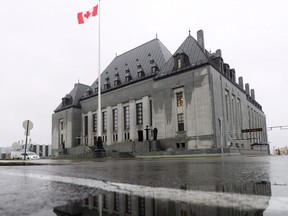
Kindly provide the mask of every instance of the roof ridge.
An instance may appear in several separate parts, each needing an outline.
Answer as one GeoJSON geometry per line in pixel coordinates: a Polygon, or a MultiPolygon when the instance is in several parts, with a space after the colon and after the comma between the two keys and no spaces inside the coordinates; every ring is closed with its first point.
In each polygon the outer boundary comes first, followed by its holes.
{"type": "Polygon", "coordinates": [[[128,53],[140,48],[141,47],[147,45],[147,44],[157,40],[157,41],[161,41],[157,38],[155,38],[138,46],[123,53],[119,55],[118,55],[113,59],[115,59],[128,53]]]}

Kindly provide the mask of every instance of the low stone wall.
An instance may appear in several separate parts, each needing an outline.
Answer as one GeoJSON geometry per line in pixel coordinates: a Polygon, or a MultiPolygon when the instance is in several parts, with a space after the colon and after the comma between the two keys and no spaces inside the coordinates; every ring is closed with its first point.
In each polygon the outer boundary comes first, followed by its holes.
{"type": "Polygon", "coordinates": [[[134,141],[127,141],[119,144],[118,143],[110,145],[104,145],[104,149],[108,152],[131,152],[148,153],[149,151],[149,143],[151,142],[147,141],[140,142],[134,141]]]}
{"type": "Polygon", "coordinates": [[[239,150],[242,156],[243,155],[269,155],[269,153],[267,149],[265,150],[260,150],[244,149],[239,149],[239,150]]]}

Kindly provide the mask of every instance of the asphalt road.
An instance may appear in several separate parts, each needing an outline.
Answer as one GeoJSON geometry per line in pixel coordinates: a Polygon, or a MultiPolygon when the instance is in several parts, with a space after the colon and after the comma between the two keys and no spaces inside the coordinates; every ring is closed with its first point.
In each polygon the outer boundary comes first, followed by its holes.
{"type": "MultiPolygon", "coordinates": [[[[235,211],[240,215],[256,215],[260,213],[266,216],[271,215],[288,215],[288,178],[287,165],[288,157],[266,156],[268,157],[241,157],[173,159],[147,160],[104,160],[90,161],[42,160],[29,162],[24,166],[15,162],[14,166],[0,166],[1,179],[0,201],[0,215],[33,215],[42,216],[56,215],[56,209],[63,208],[68,205],[70,210],[73,203],[83,203],[89,197],[96,197],[108,193],[130,194],[134,197],[131,202],[133,208],[131,215],[139,215],[139,202],[135,197],[146,197],[146,215],[166,215],[181,215],[181,207],[185,202],[187,215],[206,215],[209,208],[209,215],[230,215],[235,211]],[[148,206],[150,198],[154,198],[153,211],[148,206]],[[137,201],[137,208],[132,204],[137,201]],[[171,204],[162,204],[167,202],[171,204]]],[[[121,204],[125,205],[124,201],[119,203],[121,209],[121,204]]],[[[6,161],[1,161],[2,165],[6,161]]]]}

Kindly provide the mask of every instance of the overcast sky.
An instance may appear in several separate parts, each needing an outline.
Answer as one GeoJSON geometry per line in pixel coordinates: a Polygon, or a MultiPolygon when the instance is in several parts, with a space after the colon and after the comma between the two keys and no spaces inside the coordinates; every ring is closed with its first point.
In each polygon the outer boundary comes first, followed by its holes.
{"type": "MultiPolygon", "coordinates": [[[[212,52],[220,48],[225,62],[229,64],[231,68],[236,68],[236,77],[242,76],[245,83],[250,83],[250,89],[255,89],[256,101],[261,104],[266,115],[268,127],[288,125],[288,103],[287,99],[288,87],[288,71],[287,67],[288,37],[287,23],[288,19],[288,0],[282,0],[173,0],[101,0],[101,66],[102,70],[118,55],[155,38],[155,34],[173,54],[187,37],[190,28],[191,34],[195,39],[197,30],[203,29],[206,49],[212,52]]],[[[98,41],[98,16],[90,19],[83,25],[77,24],[77,13],[91,9],[99,2],[90,0],[51,0],[47,1],[31,0],[0,1],[0,103],[1,107],[0,118],[0,146],[11,146],[13,142],[25,140],[24,131],[22,124],[24,120],[28,119],[32,121],[34,125],[31,134],[32,143],[43,144],[51,144],[51,131],[52,113],[61,102],[61,98],[71,91],[75,83],[80,82],[90,86],[97,77],[98,41]]],[[[288,130],[274,129],[268,132],[268,138],[271,146],[279,147],[288,145],[288,130]]]]}

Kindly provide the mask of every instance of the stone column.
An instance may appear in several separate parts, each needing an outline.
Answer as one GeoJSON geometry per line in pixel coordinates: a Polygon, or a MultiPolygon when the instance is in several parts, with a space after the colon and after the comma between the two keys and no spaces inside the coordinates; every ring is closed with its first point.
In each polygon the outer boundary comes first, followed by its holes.
{"type": "Polygon", "coordinates": [[[130,120],[130,140],[134,141],[136,137],[136,104],[135,100],[131,100],[129,103],[130,120]]]}
{"type": "Polygon", "coordinates": [[[45,145],[42,145],[42,156],[45,157],[46,157],[46,150],[45,145]]]}
{"type": "Polygon", "coordinates": [[[146,97],[143,97],[142,102],[143,100],[143,128],[146,127],[147,124],[150,128],[151,124],[150,119],[151,114],[150,109],[150,100],[148,96],[144,96],[146,97]]]}
{"type": "Polygon", "coordinates": [[[87,144],[85,140],[85,116],[86,115],[82,114],[82,129],[81,127],[82,135],[82,142],[81,143],[85,145],[87,144]]]}
{"type": "Polygon", "coordinates": [[[107,140],[106,144],[109,145],[113,144],[112,143],[112,133],[113,127],[112,123],[113,125],[112,112],[112,108],[113,107],[109,106],[106,108],[107,120],[107,140]]]}
{"type": "Polygon", "coordinates": [[[123,140],[123,136],[124,124],[124,120],[123,105],[124,104],[120,103],[118,105],[117,103],[118,119],[118,142],[122,142],[123,140]]]}
{"type": "Polygon", "coordinates": [[[88,146],[92,146],[94,145],[93,140],[93,115],[92,111],[89,111],[88,114],[88,146]]]}
{"type": "Polygon", "coordinates": [[[36,154],[38,154],[40,156],[39,152],[40,154],[39,150],[41,148],[39,146],[41,145],[36,145],[36,154]]]}

